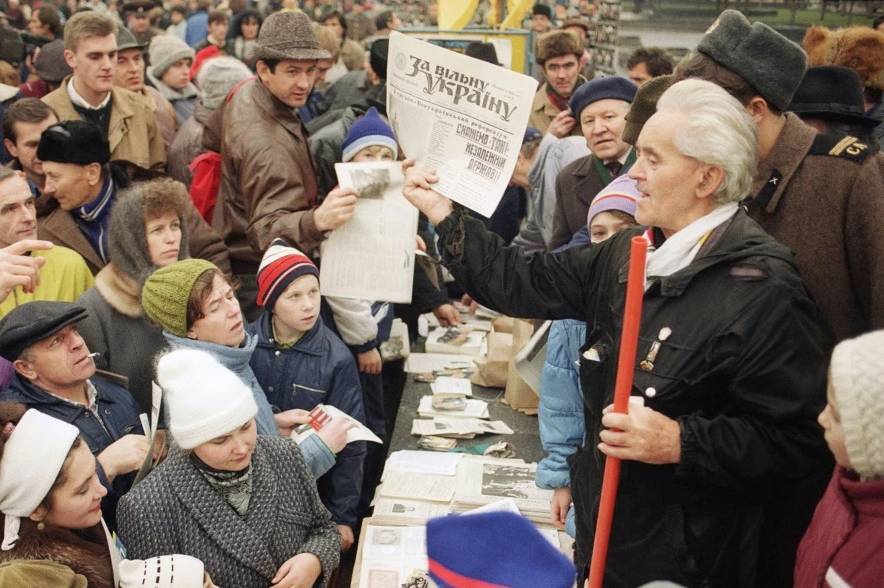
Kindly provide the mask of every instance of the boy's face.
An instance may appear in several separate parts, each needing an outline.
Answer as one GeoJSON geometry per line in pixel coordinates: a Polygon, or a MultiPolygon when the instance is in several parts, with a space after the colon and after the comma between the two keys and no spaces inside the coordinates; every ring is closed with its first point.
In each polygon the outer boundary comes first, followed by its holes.
{"type": "Polygon", "coordinates": [[[224,20],[225,21],[216,21],[208,24],[208,29],[209,33],[215,40],[220,42],[224,40],[227,34],[229,25],[228,21],[224,20]]]}
{"type": "Polygon", "coordinates": [[[319,290],[319,281],[315,275],[304,275],[293,281],[278,298],[273,308],[275,318],[294,331],[305,332],[313,328],[319,316],[321,298],[319,290]]]}
{"type": "Polygon", "coordinates": [[[395,160],[394,153],[387,147],[378,145],[374,145],[362,149],[353,157],[352,162],[391,161],[395,160]]]}
{"type": "Polygon", "coordinates": [[[831,451],[834,456],[837,464],[845,468],[852,468],[847,453],[843,428],[832,384],[830,382],[828,387],[827,398],[827,405],[818,417],[818,421],[824,430],[824,436],[831,451]]]}
{"type": "Polygon", "coordinates": [[[592,219],[589,226],[590,236],[591,243],[600,243],[608,239],[620,231],[633,226],[620,216],[609,211],[605,211],[595,215],[592,219]]]}

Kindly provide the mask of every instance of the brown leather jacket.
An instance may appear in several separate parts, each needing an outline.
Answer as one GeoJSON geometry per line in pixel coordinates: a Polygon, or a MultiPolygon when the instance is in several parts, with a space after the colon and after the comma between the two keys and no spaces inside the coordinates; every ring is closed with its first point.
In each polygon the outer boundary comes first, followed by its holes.
{"type": "Polygon", "coordinates": [[[221,213],[215,216],[216,227],[228,246],[233,273],[238,275],[255,274],[263,254],[273,238],[284,237],[308,254],[316,249],[326,235],[315,226],[314,215],[317,196],[316,176],[307,141],[307,133],[294,111],[275,98],[259,80],[245,83],[210,119],[210,126],[218,126],[220,120],[220,151],[223,157],[221,185],[217,207],[221,207],[221,213]]]}

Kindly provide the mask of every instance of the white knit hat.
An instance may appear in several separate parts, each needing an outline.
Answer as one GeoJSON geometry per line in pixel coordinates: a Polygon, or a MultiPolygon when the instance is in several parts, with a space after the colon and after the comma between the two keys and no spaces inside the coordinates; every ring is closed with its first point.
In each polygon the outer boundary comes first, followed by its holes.
{"type": "Polygon", "coordinates": [[[27,517],[36,509],[49,493],[59,474],[74,442],[79,437],[79,428],[30,408],[21,418],[5,444],[0,462],[0,511],[5,515],[2,550],[7,551],[13,548],[17,540],[21,517],[27,517]]]}
{"type": "Polygon", "coordinates": [[[191,556],[179,554],[161,556],[143,560],[125,560],[121,562],[119,568],[120,588],[197,588],[203,586],[204,572],[204,565],[200,560],[191,556]]]}
{"type": "Polygon", "coordinates": [[[258,409],[251,391],[237,375],[222,365],[208,353],[196,350],[178,349],[161,356],[157,366],[157,380],[164,393],[169,409],[171,435],[181,448],[190,449],[217,437],[230,433],[256,416],[258,409]]]}
{"type": "Polygon", "coordinates": [[[151,40],[149,47],[150,73],[158,79],[162,78],[166,71],[179,60],[187,58],[193,60],[195,55],[195,51],[179,38],[173,35],[167,34],[154,36],[151,40]]]}
{"type": "Polygon", "coordinates": [[[867,479],[884,476],[884,330],[878,330],[853,339],[843,341],[836,346],[832,355],[830,370],[831,382],[841,418],[848,458],[852,467],[862,478],[867,479]]]}

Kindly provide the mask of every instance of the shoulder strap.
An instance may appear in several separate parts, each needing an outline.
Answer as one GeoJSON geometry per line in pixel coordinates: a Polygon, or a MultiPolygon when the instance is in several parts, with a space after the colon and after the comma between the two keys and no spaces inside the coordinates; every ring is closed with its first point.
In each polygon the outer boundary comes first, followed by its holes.
{"type": "Polygon", "coordinates": [[[831,132],[823,134],[818,134],[815,139],[808,154],[813,155],[820,155],[846,159],[860,163],[864,162],[868,157],[878,151],[878,146],[853,136],[835,132],[831,132]]]}

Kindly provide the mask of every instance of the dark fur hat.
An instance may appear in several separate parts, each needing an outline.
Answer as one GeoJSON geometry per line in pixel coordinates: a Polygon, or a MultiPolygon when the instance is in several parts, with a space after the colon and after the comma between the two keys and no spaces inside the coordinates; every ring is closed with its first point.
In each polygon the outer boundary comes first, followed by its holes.
{"type": "Polygon", "coordinates": [[[557,30],[545,34],[538,39],[535,57],[538,64],[542,66],[547,60],[567,55],[575,55],[579,60],[582,55],[584,50],[576,34],[571,31],[557,30]]]}

